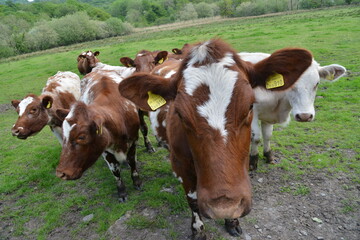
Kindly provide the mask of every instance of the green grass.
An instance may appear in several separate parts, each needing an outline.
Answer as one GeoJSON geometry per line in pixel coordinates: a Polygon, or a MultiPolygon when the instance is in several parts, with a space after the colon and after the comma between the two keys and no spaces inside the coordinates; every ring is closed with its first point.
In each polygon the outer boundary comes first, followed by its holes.
{"type": "MultiPolygon", "coordinates": [[[[221,37],[239,51],[272,52],[280,48],[291,46],[303,47],[311,50],[316,60],[322,65],[336,63],[345,66],[348,70],[348,75],[335,83],[322,83],[319,88],[316,103],[316,121],[304,124],[292,121],[287,128],[275,127],[272,144],[274,150],[281,156],[282,162],[276,166],[269,166],[260,161],[258,172],[271,172],[271,168],[280,167],[287,171],[282,180],[291,179],[301,179],[304,173],[314,170],[345,173],[356,183],[360,183],[359,148],[360,125],[359,121],[360,85],[359,50],[360,46],[360,7],[353,6],[349,8],[338,8],[259,18],[231,19],[226,21],[187,28],[170,30],[161,32],[136,34],[124,37],[91,42],[17,58],[18,60],[5,60],[0,63],[0,104],[10,103],[11,99],[20,99],[28,93],[39,94],[48,77],[59,71],[72,71],[77,73],[76,56],[84,50],[99,50],[101,62],[119,66],[119,58],[125,56],[134,57],[137,51],[142,49],[155,50],[170,50],[175,47],[181,47],[185,43],[191,43],[215,37],[221,37]]],[[[62,226],[64,220],[73,220],[74,224],[69,229],[71,236],[76,236],[85,229],[94,230],[101,237],[111,225],[128,211],[144,208],[161,209],[165,216],[151,220],[141,217],[133,217],[126,223],[135,228],[167,228],[165,217],[174,214],[190,215],[183,191],[177,180],[173,177],[166,150],[160,149],[154,154],[147,154],[141,140],[138,150],[138,158],[143,186],[141,191],[135,190],[132,185],[129,169],[125,168],[122,173],[129,195],[129,200],[121,205],[117,202],[115,182],[105,163],[101,159],[77,181],[63,181],[55,177],[55,169],[58,163],[61,147],[47,127],[36,136],[24,141],[12,137],[10,130],[17,118],[15,111],[11,109],[0,114],[0,190],[2,206],[0,222],[8,222],[13,228],[13,235],[19,238],[47,239],[51,232],[62,226]],[[81,218],[91,213],[95,216],[89,223],[81,223],[81,218]],[[31,221],[35,221],[38,226],[30,231],[26,225],[31,221]],[[160,191],[171,187],[172,192],[160,191]]],[[[297,185],[295,189],[279,186],[280,192],[290,192],[296,195],[307,195],[311,189],[303,185],[297,185]]],[[[348,199],[343,205],[343,212],[353,212],[354,201],[348,199]]],[[[179,233],[170,228],[169,237],[176,239],[179,233]]],[[[151,141],[155,146],[155,138],[151,135],[151,141]]]]}

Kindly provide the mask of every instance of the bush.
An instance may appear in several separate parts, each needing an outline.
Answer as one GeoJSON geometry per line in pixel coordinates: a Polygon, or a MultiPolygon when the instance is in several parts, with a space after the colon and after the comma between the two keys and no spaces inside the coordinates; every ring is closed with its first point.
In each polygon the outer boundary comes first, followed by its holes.
{"type": "Polygon", "coordinates": [[[105,21],[105,28],[109,34],[109,36],[116,36],[128,34],[132,32],[133,30],[132,26],[128,23],[123,23],[120,19],[116,18],[111,18],[105,21]]]}
{"type": "Polygon", "coordinates": [[[43,50],[53,47],[57,46],[58,45],[59,37],[58,33],[53,29],[51,27],[47,22],[43,22],[35,25],[39,25],[31,29],[25,36],[24,42],[27,47],[27,49],[32,51],[43,50]]]}
{"type": "Polygon", "coordinates": [[[197,19],[198,17],[198,15],[195,9],[193,4],[191,3],[187,3],[181,11],[179,11],[178,15],[177,20],[183,21],[197,19]]]}
{"type": "Polygon", "coordinates": [[[213,17],[214,15],[214,10],[212,6],[211,5],[204,2],[197,3],[199,4],[194,5],[196,11],[199,18],[213,17]]]}

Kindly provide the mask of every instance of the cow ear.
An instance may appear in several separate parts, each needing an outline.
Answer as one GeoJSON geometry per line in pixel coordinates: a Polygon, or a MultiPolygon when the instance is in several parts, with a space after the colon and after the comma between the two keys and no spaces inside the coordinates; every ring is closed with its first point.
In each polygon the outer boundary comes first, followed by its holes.
{"type": "Polygon", "coordinates": [[[69,109],[57,109],[56,112],[57,117],[62,121],[64,121],[66,117],[70,111],[69,109]]]}
{"type": "Polygon", "coordinates": [[[337,80],[344,75],[345,75],[346,71],[346,68],[340,65],[336,64],[331,64],[333,65],[330,65],[322,67],[319,68],[319,74],[320,78],[325,79],[323,80],[335,81],[337,80]]]}
{"type": "Polygon", "coordinates": [[[178,49],[179,48],[175,48],[171,50],[173,51],[172,52],[177,55],[178,55],[182,54],[182,50],[178,49]]]}
{"type": "Polygon", "coordinates": [[[12,100],[11,102],[12,106],[16,109],[20,103],[20,101],[18,100],[12,100]]]}
{"type": "Polygon", "coordinates": [[[253,71],[250,75],[250,79],[252,87],[262,87],[272,91],[281,91],[290,88],[299,78],[304,72],[312,63],[313,59],[311,53],[305,49],[295,48],[289,48],[285,49],[282,49],[275,52],[267,58],[254,65],[253,71]]]}
{"type": "Polygon", "coordinates": [[[101,53],[99,51],[95,51],[94,54],[94,56],[97,56],[101,53]]]}
{"type": "Polygon", "coordinates": [[[170,79],[158,76],[145,73],[139,73],[131,76],[123,80],[119,85],[119,90],[121,95],[135,103],[137,106],[146,111],[154,111],[176,97],[177,87],[176,82],[170,79]]]}
{"type": "Polygon", "coordinates": [[[53,98],[50,96],[44,96],[42,100],[42,104],[44,108],[49,109],[52,107],[53,102],[53,98]]]}
{"type": "Polygon", "coordinates": [[[136,67],[135,63],[131,58],[127,57],[122,57],[121,59],[120,57],[120,61],[124,66],[129,67],[136,67]]]}
{"type": "Polygon", "coordinates": [[[159,52],[156,56],[154,60],[154,64],[157,65],[157,64],[161,64],[167,59],[168,53],[167,51],[162,51],[160,52],[159,52]]]}
{"type": "Polygon", "coordinates": [[[103,125],[104,121],[102,117],[99,115],[97,115],[93,117],[93,122],[90,126],[90,130],[91,132],[95,132],[97,136],[98,135],[102,135],[103,133],[103,125]]]}

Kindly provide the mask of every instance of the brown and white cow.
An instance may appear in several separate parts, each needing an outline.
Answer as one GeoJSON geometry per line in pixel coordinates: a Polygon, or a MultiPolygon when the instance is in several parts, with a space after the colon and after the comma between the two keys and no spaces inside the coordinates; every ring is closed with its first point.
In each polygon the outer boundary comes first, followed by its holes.
{"type": "Polygon", "coordinates": [[[184,58],[187,54],[190,49],[191,49],[191,45],[187,43],[183,45],[182,49],[177,48],[173,48],[172,50],[172,54],[169,54],[169,58],[180,60],[184,59],[184,58]]]}
{"type": "MultiPolygon", "coordinates": [[[[335,81],[344,75],[347,70],[342,66],[337,64],[333,64],[321,67],[314,59],[311,64],[299,78],[292,88],[280,92],[276,92],[261,88],[255,89],[255,94],[256,102],[254,105],[254,117],[252,123],[252,139],[251,146],[250,169],[256,171],[259,157],[258,148],[262,134],[264,145],[264,156],[267,163],[276,163],[280,161],[274,158],[270,145],[270,141],[273,130],[273,124],[279,123],[286,125],[290,120],[290,111],[297,122],[309,122],[314,120],[315,114],[314,102],[318,85],[321,79],[326,80],[335,81]],[[261,128],[258,126],[261,121],[261,128]]],[[[261,53],[250,53],[244,52],[238,54],[242,59],[255,64],[269,57],[271,54],[261,53]]]]}
{"type": "MultiPolygon", "coordinates": [[[[82,63],[82,68],[80,68],[78,64],[79,71],[82,69],[87,69],[82,71],[86,74],[92,72],[101,72],[105,74],[114,74],[119,76],[114,76],[115,78],[119,77],[122,79],[130,75],[136,71],[135,67],[128,66],[124,67],[120,66],[114,66],[102,63],[95,57],[99,55],[98,51],[94,53],[90,51],[87,51],[78,56],[78,62],[81,55],[82,63]]],[[[144,144],[148,152],[153,152],[156,150],[152,146],[150,141],[148,138],[148,128],[146,123],[144,120],[144,113],[141,111],[139,111],[140,127],[144,140],[144,144]]]]}
{"type": "Polygon", "coordinates": [[[65,180],[71,180],[80,178],[85,170],[92,166],[98,158],[102,155],[116,179],[119,201],[125,201],[127,196],[124,183],[121,178],[120,173],[120,163],[126,160],[131,168],[131,176],[135,187],[139,188],[141,183],[136,166],[136,143],[138,139],[139,124],[139,120],[137,112],[137,107],[130,101],[121,96],[118,90],[118,84],[122,79],[115,74],[106,74],[94,71],[86,75],[82,89],[82,94],[79,101],[75,102],[69,110],[64,110],[58,109],[57,113],[60,119],[63,119],[63,146],[59,164],[56,170],[56,176],[65,180]]]}
{"type": "Polygon", "coordinates": [[[79,72],[83,75],[87,75],[86,74],[91,72],[94,67],[96,67],[96,63],[100,61],[99,60],[97,57],[100,53],[99,51],[91,52],[93,51],[85,51],[87,52],[82,52],[77,58],[78,68],[79,72]]]}
{"type": "Polygon", "coordinates": [[[120,58],[120,61],[124,66],[129,67],[133,67],[136,69],[135,72],[149,72],[156,66],[163,63],[167,58],[169,52],[165,51],[153,51],[153,52],[146,50],[142,50],[137,53],[137,54],[134,60],[128,57],[124,57],[120,58]]]}
{"type": "Polygon", "coordinates": [[[29,94],[22,100],[13,100],[12,103],[19,115],[17,120],[12,129],[12,135],[20,139],[26,139],[30,136],[34,135],[41,131],[48,124],[51,130],[62,144],[62,129],[61,131],[62,121],[58,119],[55,112],[59,108],[69,109],[72,103],[79,99],[80,93],[80,79],[77,74],[70,72],[60,72],[48,78],[46,86],[44,87],[40,96],[36,96],[35,94],[29,94]]]}
{"type": "MultiPolygon", "coordinates": [[[[135,72],[151,72],[154,67],[159,66],[167,60],[168,52],[166,51],[153,51],[153,52],[146,50],[142,50],[137,53],[135,58],[133,60],[129,57],[124,57],[120,58],[120,62],[125,66],[131,68],[135,68],[135,72]]],[[[143,136],[148,136],[148,128],[144,118],[145,115],[149,115],[149,113],[140,109],[138,110],[140,121],[140,128],[143,136]]],[[[155,149],[151,145],[148,139],[144,137],[145,146],[150,146],[146,148],[148,152],[155,152],[155,149]]]]}
{"type": "Polygon", "coordinates": [[[199,214],[214,219],[225,219],[225,226],[230,234],[238,236],[241,231],[237,218],[247,215],[251,208],[251,187],[248,174],[252,113],[252,107],[255,99],[252,87],[265,87],[266,79],[275,72],[283,75],[285,84],[272,90],[282,91],[292,86],[299,77],[311,63],[312,57],[308,51],[301,49],[286,49],[276,52],[266,59],[254,65],[243,61],[231,47],[219,39],[196,44],[182,62],[179,70],[171,80],[149,74],[135,74],[119,83],[119,89],[122,95],[131,100],[141,108],[150,111],[170,101],[170,107],[166,120],[166,126],[169,143],[171,161],[173,170],[182,182],[193,215],[191,227],[195,239],[205,239],[204,225],[199,214]]]}

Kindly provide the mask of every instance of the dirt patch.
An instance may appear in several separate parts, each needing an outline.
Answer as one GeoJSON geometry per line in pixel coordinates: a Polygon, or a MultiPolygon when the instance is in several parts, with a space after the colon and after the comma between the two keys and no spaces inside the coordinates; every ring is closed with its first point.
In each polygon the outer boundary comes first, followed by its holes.
{"type": "Polygon", "coordinates": [[[11,109],[13,109],[13,106],[10,104],[0,104],[0,113],[3,113],[11,109]]]}
{"type": "MultiPolygon", "coordinates": [[[[243,239],[247,240],[268,239],[337,239],[356,240],[360,238],[360,197],[359,192],[360,186],[355,186],[345,174],[341,173],[332,174],[327,172],[308,173],[297,178],[287,175],[288,173],[279,168],[275,168],[266,173],[252,173],[253,197],[253,208],[250,214],[240,221],[243,232],[242,237],[238,238],[231,237],[225,232],[222,221],[205,220],[205,226],[210,239],[243,239]]],[[[174,239],[190,239],[191,234],[190,225],[190,217],[185,215],[181,216],[177,215],[165,217],[170,226],[169,229],[135,229],[125,223],[134,214],[146,217],[150,221],[163,212],[153,209],[144,209],[138,212],[134,211],[129,212],[117,221],[108,229],[108,239],[144,239],[151,240],[174,239]]]]}

